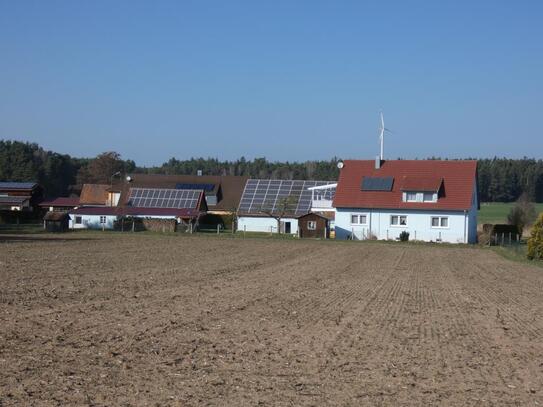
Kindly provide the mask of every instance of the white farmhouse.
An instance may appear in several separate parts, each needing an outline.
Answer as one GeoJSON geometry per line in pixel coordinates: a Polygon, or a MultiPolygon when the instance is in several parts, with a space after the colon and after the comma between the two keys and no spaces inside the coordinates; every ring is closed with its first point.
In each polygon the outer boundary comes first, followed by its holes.
{"type": "Polygon", "coordinates": [[[477,161],[403,160],[348,160],[343,163],[334,200],[336,210],[335,227],[336,238],[359,240],[367,239],[396,240],[403,231],[409,232],[409,240],[457,243],[477,243],[477,212],[479,204],[477,190],[477,161]]]}

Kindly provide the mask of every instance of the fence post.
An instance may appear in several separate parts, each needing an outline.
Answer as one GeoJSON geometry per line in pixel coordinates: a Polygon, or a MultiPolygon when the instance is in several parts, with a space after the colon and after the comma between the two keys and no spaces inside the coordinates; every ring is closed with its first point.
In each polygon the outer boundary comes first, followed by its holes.
{"type": "Polygon", "coordinates": [[[217,233],[219,236],[220,232],[220,224],[217,224],[217,233]]]}
{"type": "Polygon", "coordinates": [[[503,247],[504,243],[504,232],[502,232],[501,244],[503,247]]]}
{"type": "Polygon", "coordinates": [[[511,236],[511,232],[509,232],[509,246],[511,246],[512,242],[511,236]]]}
{"type": "Polygon", "coordinates": [[[243,236],[245,239],[246,231],[246,225],[244,225],[243,236]]]}

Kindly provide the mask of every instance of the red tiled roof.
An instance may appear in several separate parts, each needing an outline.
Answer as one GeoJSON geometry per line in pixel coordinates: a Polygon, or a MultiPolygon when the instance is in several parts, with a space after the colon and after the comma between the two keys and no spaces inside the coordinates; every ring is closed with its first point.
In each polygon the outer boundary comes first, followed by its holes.
{"type": "Polygon", "coordinates": [[[435,177],[431,176],[422,176],[418,177],[414,176],[403,176],[401,182],[401,190],[404,191],[429,192],[436,192],[440,189],[443,179],[442,177],[436,176],[435,177]]]}
{"type": "Polygon", "coordinates": [[[392,160],[383,162],[380,169],[375,169],[375,160],[346,160],[340,174],[333,205],[337,208],[374,208],[397,209],[454,210],[467,210],[471,208],[473,191],[476,180],[476,161],[405,160],[392,160]],[[407,181],[413,184],[422,185],[431,184],[438,179],[442,180],[441,187],[437,203],[402,202],[402,189],[404,179],[421,181],[407,181]],[[361,191],[361,184],[363,176],[376,177],[394,177],[392,191],[361,191]]]}
{"type": "Polygon", "coordinates": [[[74,207],[79,205],[79,198],[77,197],[60,197],[52,199],[43,201],[38,205],[46,207],[50,206],[57,207],[74,207]]]}
{"type": "Polygon", "coordinates": [[[120,216],[124,215],[133,216],[173,216],[183,218],[191,218],[199,216],[202,213],[197,209],[193,209],[157,208],[149,208],[127,207],[80,207],[69,212],[70,214],[93,215],[101,215],[120,216]]]}

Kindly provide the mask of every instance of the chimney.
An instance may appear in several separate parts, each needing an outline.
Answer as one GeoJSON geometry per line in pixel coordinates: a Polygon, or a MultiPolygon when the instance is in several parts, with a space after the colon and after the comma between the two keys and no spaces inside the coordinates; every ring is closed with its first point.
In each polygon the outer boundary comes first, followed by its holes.
{"type": "Polygon", "coordinates": [[[380,169],[381,165],[381,160],[380,156],[376,156],[375,161],[375,169],[380,169]]]}
{"type": "Polygon", "coordinates": [[[202,176],[202,170],[197,170],[197,176],[202,176]]]}

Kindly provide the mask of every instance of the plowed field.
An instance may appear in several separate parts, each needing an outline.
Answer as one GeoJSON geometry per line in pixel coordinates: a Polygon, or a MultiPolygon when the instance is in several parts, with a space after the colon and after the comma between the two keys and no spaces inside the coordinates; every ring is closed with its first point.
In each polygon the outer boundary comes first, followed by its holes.
{"type": "Polygon", "coordinates": [[[0,236],[0,406],[55,405],[129,406],[164,405],[195,406],[530,406],[543,405],[543,269],[511,262],[483,249],[372,243],[234,239],[198,236],[172,236],[76,233],[59,236],[0,236]]]}

